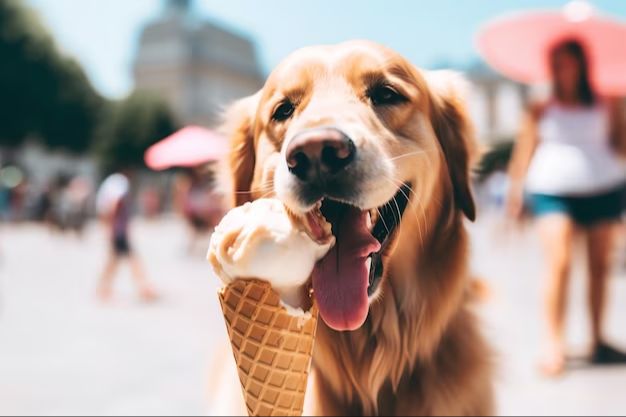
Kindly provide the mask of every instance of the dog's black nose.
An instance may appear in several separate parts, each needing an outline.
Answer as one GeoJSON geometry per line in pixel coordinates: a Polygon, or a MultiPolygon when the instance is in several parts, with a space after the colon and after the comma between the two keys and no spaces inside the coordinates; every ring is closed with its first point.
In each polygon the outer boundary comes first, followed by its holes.
{"type": "Polygon", "coordinates": [[[305,131],[298,134],[292,139],[287,148],[286,157],[287,164],[291,173],[303,181],[325,180],[339,173],[355,160],[356,149],[353,141],[343,132],[335,128],[320,128],[305,131]]]}

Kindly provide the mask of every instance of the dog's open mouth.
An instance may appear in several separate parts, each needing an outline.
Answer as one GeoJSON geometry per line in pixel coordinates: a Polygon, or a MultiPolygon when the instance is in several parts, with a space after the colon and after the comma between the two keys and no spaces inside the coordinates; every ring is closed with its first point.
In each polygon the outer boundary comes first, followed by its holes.
{"type": "Polygon", "coordinates": [[[369,308],[369,297],[375,294],[383,276],[383,267],[382,256],[390,244],[408,203],[410,186],[406,184],[400,188],[394,198],[381,207],[368,210],[364,210],[342,202],[326,198],[313,210],[307,214],[307,221],[310,233],[318,240],[323,241],[328,234],[328,224],[330,224],[336,243],[326,256],[318,262],[313,272],[312,284],[322,319],[332,328],[340,331],[357,329],[365,322],[369,308]]]}

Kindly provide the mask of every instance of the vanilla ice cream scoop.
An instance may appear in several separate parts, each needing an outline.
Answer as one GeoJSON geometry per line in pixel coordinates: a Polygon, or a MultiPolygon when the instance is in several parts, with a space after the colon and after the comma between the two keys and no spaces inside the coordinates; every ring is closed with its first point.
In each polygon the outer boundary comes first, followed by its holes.
{"type": "Polygon", "coordinates": [[[325,255],[334,243],[334,239],[330,233],[324,242],[318,242],[311,237],[304,222],[290,213],[278,199],[260,199],[230,210],[215,229],[210,242],[208,258],[215,272],[225,285],[237,279],[260,279],[269,282],[279,294],[283,302],[289,306],[296,308],[300,307],[302,301],[303,287],[309,279],[317,261],[325,255]]]}

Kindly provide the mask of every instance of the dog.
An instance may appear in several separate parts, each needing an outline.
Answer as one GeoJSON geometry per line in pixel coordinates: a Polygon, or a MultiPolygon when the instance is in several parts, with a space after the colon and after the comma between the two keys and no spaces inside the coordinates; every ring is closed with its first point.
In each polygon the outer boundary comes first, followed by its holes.
{"type": "Polygon", "coordinates": [[[223,130],[231,142],[227,166],[233,205],[269,196],[282,200],[289,210],[307,220],[318,213],[331,223],[338,244],[318,265],[322,272],[313,276],[313,288],[321,316],[304,415],[493,415],[494,409],[492,353],[469,306],[468,237],[464,225],[465,219],[474,220],[476,212],[470,186],[470,175],[477,148],[461,96],[464,81],[452,72],[426,72],[415,67],[397,53],[370,41],[352,41],[336,45],[308,47],[294,52],[273,71],[261,91],[234,104],[226,113],[223,130]]]}

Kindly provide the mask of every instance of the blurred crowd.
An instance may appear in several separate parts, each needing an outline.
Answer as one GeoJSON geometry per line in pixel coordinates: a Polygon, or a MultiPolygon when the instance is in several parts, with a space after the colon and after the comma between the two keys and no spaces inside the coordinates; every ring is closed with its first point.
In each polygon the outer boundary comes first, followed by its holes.
{"type": "MultiPolygon", "coordinates": [[[[96,218],[98,214],[96,198],[100,184],[93,179],[82,175],[74,175],[60,172],[45,182],[33,180],[25,169],[13,164],[0,165],[0,222],[10,223],[35,222],[47,225],[52,231],[81,233],[89,220],[96,218]]],[[[215,182],[209,168],[182,170],[166,175],[166,181],[156,181],[141,175],[133,176],[131,191],[132,197],[132,212],[147,218],[153,218],[164,213],[172,211],[183,216],[191,232],[191,246],[195,245],[194,241],[200,235],[208,233],[219,219],[223,211],[221,199],[215,191],[215,182]]]]}
{"type": "Polygon", "coordinates": [[[93,192],[93,184],[89,179],[79,176],[74,176],[59,174],[43,185],[37,185],[30,179],[25,171],[16,165],[8,165],[0,169],[0,220],[7,222],[13,222],[32,221],[43,222],[61,231],[69,230],[81,232],[92,212],[91,207],[93,192]]]}

